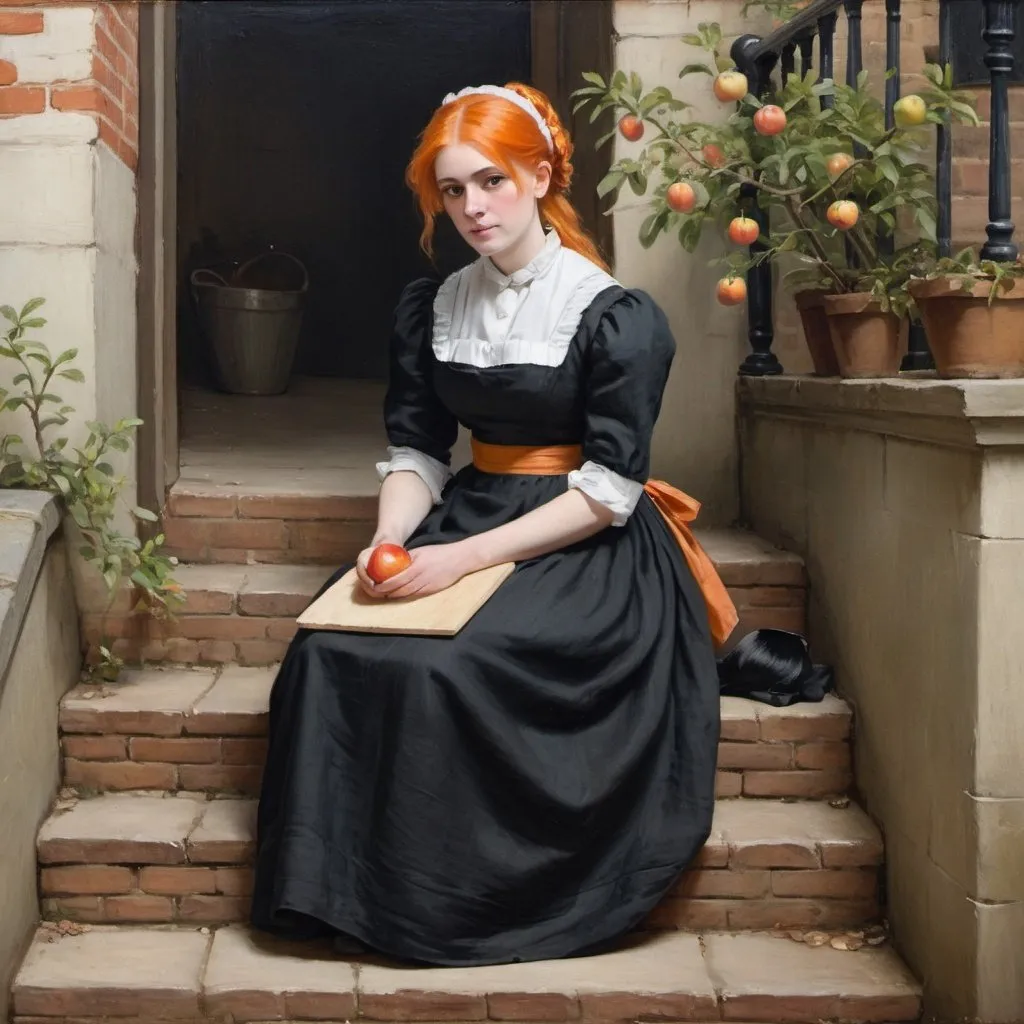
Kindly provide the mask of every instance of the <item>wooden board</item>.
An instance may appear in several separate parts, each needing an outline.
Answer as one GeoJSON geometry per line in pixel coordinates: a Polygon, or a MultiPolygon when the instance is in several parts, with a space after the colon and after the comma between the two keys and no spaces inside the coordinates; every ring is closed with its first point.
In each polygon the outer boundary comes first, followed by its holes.
{"type": "Polygon", "coordinates": [[[515,568],[515,563],[508,562],[469,574],[444,591],[422,597],[395,599],[372,599],[363,592],[354,567],[296,618],[300,628],[341,631],[432,636],[454,636],[470,620],[515,568]]]}

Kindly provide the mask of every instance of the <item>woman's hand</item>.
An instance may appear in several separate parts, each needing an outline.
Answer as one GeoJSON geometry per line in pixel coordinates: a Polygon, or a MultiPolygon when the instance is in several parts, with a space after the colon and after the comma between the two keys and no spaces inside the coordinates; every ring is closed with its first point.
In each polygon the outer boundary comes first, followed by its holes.
{"type": "Polygon", "coordinates": [[[379,542],[374,541],[358,554],[355,566],[358,578],[364,593],[368,596],[375,599],[383,599],[386,595],[378,591],[378,586],[367,574],[367,567],[370,556],[379,542]]]}
{"type": "Polygon", "coordinates": [[[392,578],[374,586],[374,597],[401,598],[415,596],[424,596],[442,591],[479,566],[473,565],[466,547],[459,542],[418,547],[410,551],[412,562],[410,566],[392,578]]]}

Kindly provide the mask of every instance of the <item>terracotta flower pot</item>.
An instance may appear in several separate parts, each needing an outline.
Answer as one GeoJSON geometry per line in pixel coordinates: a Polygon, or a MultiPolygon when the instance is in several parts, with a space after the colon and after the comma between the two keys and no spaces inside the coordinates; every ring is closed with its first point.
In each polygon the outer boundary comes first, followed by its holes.
{"type": "Polygon", "coordinates": [[[977,280],[970,291],[963,291],[957,278],[943,277],[911,282],[910,290],[919,307],[939,375],[945,378],[1004,378],[1024,376],[1024,281],[1017,279],[989,305],[991,282],[977,280]]]}
{"type": "Polygon", "coordinates": [[[848,378],[869,378],[894,376],[898,373],[905,346],[906,334],[903,321],[893,313],[882,311],[878,302],[868,293],[847,293],[826,296],[824,302],[830,328],[834,350],[841,376],[848,378]]]}
{"type": "Polygon", "coordinates": [[[827,377],[839,375],[839,368],[834,351],[829,324],[824,307],[824,299],[828,293],[818,290],[804,290],[793,295],[800,315],[806,342],[811,356],[815,375],[827,377]]]}

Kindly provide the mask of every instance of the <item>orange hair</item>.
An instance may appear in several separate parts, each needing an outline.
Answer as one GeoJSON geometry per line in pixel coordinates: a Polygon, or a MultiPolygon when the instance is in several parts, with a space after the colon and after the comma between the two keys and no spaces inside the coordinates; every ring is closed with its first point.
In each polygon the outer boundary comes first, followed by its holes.
{"type": "Polygon", "coordinates": [[[425,129],[406,170],[406,183],[416,195],[424,221],[420,242],[424,251],[431,256],[436,216],[444,210],[443,198],[435,178],[434,163],[444,146],[462,143],[471,145],[490,160],[514,181],[519,182],[515,166],[535,168],[544,160],[552,165],[551,183],[547,194],[538,201],[540,220],[556,231],[563,245],[577,252],[604,270],[609,270],[596,244],[581,225],[579,216],[566,195],[572,176],[572,143],[549,99],[542,92],[520,83],[512,82],[504,86],[531,102],[552,132],[553,152],[531,116],[509,100],[497,96],[482,94],[467,95],[438,108],[425,129]]]}

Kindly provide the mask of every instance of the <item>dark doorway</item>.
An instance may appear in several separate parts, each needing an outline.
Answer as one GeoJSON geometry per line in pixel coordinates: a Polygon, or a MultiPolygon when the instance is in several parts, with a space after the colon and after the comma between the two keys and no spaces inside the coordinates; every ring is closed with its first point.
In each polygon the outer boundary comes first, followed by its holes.
{"type": "Polygon", "coordinates": [[[188,277],[195,267],[242,260],[271,246],[297,256],[308,267],[311,283],[295,374],[383,380],[387,371],[387,335],[395,302],[405,283],[425,273],[447,273],[466,262],[470,254],[450,229],[439,229],[437,266],[433,269],[417,247],[421,222],[402,177],[419,133],[445,94],[469,84],[531,79],[531,10],[529,0],[188,0],[177,5],[179,370],[184,384],[207,385],[213,380],[190,303],[188,277]]]}

